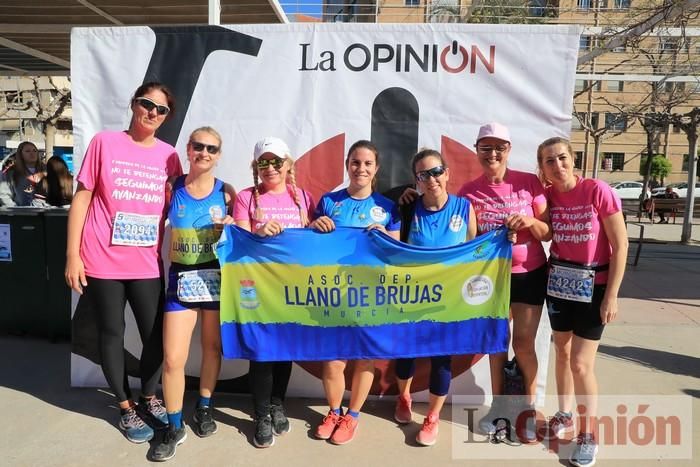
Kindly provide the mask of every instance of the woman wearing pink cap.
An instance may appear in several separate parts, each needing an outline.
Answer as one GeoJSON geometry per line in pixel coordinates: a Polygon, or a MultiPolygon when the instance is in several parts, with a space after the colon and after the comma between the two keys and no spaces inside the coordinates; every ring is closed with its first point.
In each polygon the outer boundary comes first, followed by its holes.
{"type": "MultiPolygon", "coordinates": [[[[273,137],[266,137],[255,144],[252,168],[254,185],[240,192],[234,202],[234,218],[236,225],[263,237],[278,235],[286,228],[305,228],[313,217],[314,203],[309,194],[296,186],[294,162],[287,144],[281,139],[273,137]]],[[[254,407],[256,427],[253,442],[256,447],[265,448],[274,445],[274,435],[282,435],[290,431],[290,425],[284,411],[283,404],[292,368],[292,362],[264,362],[250,361],[249,378],[254,407]]]]}
{"type": "MultiPolygon", "coordinates": [[[[521,439],[534,440],[536,435],[534,425],[534,403],[538,362],[535,352],[535,339],[545,298],[546,284],[546,255],[540,242],[551,240],[551,229],[547,204],[542,184],[536,175],[506,168],[511,148],[511,139],[509,131],[504,125],[495,122],[481,126],[475,145],[478,158],[484,172],[481,177],[465,184],[460,190],[459,195],[468,198],[476,212],[478,235],[505,225],[518,234],[513,246],[510,298],[513,323],[513,346],[517,362],[523,374],[527,399],[527,426],[518,428],[518,435],[521,439]]],[[[507,358],[507,352],[489,355],[493,396],[503,395],[503,368],[507,358]]],[[[495,397],[489,413],[479,423],[480,430],[487,435],[495,433],[494,419],[504,415],[503,398],[495,397]]]]}

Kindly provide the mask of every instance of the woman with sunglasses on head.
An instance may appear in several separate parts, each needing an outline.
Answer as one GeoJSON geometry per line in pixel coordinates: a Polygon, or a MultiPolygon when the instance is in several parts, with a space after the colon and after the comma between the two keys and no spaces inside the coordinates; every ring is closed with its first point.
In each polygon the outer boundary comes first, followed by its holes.
{"type": "MultiPolygon", "coordinates": [[[[377,148],[369,141],[359,140],[350,147],[345,163],[350,182],[347,188],[323,195],[316,209],[316,219],[309,226],[324,233],[333,231],[336,227],[361,227],[369,229],[376,229],[398,240],[400,231],[400,221],[398,212],[393,202],[378,193],[373,192],[374,179],[379,169],[379,154],[377,148]]],[[[330,410],[316,429],[315,436],[320,439],[329,439],[333,444],[342,445],[353,440],[357,426],[360,411],[370,391],[374,376],[374,360],[355,360],[351,389],[351,396],[347,412],[343,415],[340,410],[345,389],[345,380],[344,371],[348,361],[342,360],[323,361],[323,383],[330,410]]]]}
{"type": "Polygon", "coordinates": [[[42,182],[45,176],[45,168],[39,155],[37,147],[31,142],[25,141],[20,143],[16,152],[14,165],[4,173],[0,175],[0,206],[12,207],[17,206],[31,206],[36,198],[44,200],[46,193],[42,182]]]}
{"type": "Polygon", "coordinates": [[[213,435],[218,430],[213,417],[211,400],[221,367],[221,346],[219,313],[221,280],[220,267],[215,254],[215,244],[220,238],[222,223],[234,223],[230,216],[235,194],[233,187],[214,177],[214,171],[221,156],[221,136],[212,127],[201,127],[191,133],[187,146],[187,156],[190,167],[189,173],[172,180],[172,192],[168,214],[171,229],[169,278],[164,310],[163,339],[164,353],[163,390],[168,422],[168,430],[153,452],[153,460],[166,461],[175,455],[177,446],[186,440],[186,430],[182,415],[185,380],[185,365],[188,357],[192,335],[199,315],[201,322],[201,355],[199,396],[192,419],[194,432],[201,437],[213,435]]]}
{"type": "Polygon", "coordinates": [[[628,240],[619,198],[609,185],[599,180],[582,178],[575,175],[571,144],[565,138],[553,137],[541,143],[537,152],[538,167],[545,182],[553,229],[547,295],[548,311],[556,354],[556,379],[560,410],[549,420],[546,436],[557,437],[568,428],[573,428],[572,409],[575,393],[577,404],[585,409],[578,418],[580,425],[575,447],[569,459],[574,466],[593,466],[596,460],[597,447],[591,419],[597,415],[597,402],[598,388],[594,368],[596,353],[605,325],[615,319],[617,312],[617,299],[626,266],[628,240]]]}
{"type": "MultiPolygon", "coordinates": [[[[234,206],[234,220],[238,226],[262,237],[279,235],[285,228],[302,228],[308,225],[313,213],[314,205],[310,195],[296,185],[294,162],[287,144],[279,138],[267,137],[255,143],[252,167],[254,185],[240,192],[234,206]]],[[[271,447],[274,443],[274,435],[280,436],[290,431],[290,425],[285,413],[283,405],[292,369],[292,362],[266,362],[250,361],[249,379],[255,414],[255,432],[253,440],[255,446],[261,448],[271,447]]]]}
{"type": "Polygon", "coordinates": [[[78,186],[69,212],[65,278],[69,286],[82,296],[80,300],[89,300],[97,316],[101,363],[104,375],[119,404],[121,415],[119,426],[131,442],[140,443],[150,440],[155,432],[143,421],[167,423],[165,409],[155,396],[163,358],[162,335],[162,317],[163,279],[159,253],[168,178],[183,173],[177,153],[171,145],[156,138],[154,133],[172,113],[174,100],[169,89],[160,83],[151,82],[140,85],[130,102],[132,116],[128,131],[102,131],[94,136],[87,149],[77,178],[78,186]],[[133,401],[127,378],[124,345],[125,323],[125,306],[127,302],[131,305],[143,346],[140,361],[141,397],[138,406],[133,401]]]}
{"type": "MultiPolygon", "coordinates": [[[[449,179],[449,169],[440,153],[428,148],[417,153],[412,160],[412,170],[415,175],[417,187],[422,194],[416,201],[407,240],[410,244],[429,247],[444,247],[456,245],[474,238],[476,234],[476,218],[468,200],[447,193],[447,183],[449,179]]],[[[447,395],[452,376],[451,367],[451,356],[431,356],[430,390],[428,412],[415,441],[427,447],[436,443],[438,434],[439,415],[447,395]]],[[[395,368],[399,392],[394,417],[399,424],[410,424],[412,420],[410,388],[415,370],[415,359],[411,358],[397,359],[395,368]]]]}
{"type": "MultiPolygon", "coordinates": [[[[524,426],[515,426],[515,420],[511,420],[520,440],[533,442],[536,437],[534,411],[538,362],[535,350],[535,339],[545,298],[546,280],[546,256],[541,242],[551,240],[551,229],[546,201],[542,184],[536,175],[509,169],[507,164],[511,149],[511,140],[508,128],[498,123],[489,123],[480,128],[476,142],[477,156],[483,170],[482,176],[464,185],[458,194],[469,199],[476,213],[478,234],[482,234],[504,225],[517,234],[512,249],[512,269],[510,291],[510,309],[513,322],[512,343],[517,363],[523,374],[526,402],[523,412],[525,416],[517,418],[526,422],[524,426]]],[[[507,353],[489,354],[493,403],[487,415],[480,420],[479,427],[482,433],[492,435],[496,430],[494,419],[509,415],[502,398],[504,381],[503,369],[507,359],[507,353]]]]}

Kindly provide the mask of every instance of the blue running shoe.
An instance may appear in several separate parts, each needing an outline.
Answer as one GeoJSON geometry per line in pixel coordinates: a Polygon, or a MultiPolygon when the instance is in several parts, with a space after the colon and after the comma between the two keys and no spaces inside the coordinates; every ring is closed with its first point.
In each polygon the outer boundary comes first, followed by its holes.
{"type": "Polygon", "coordinates": [[[137,413],[134,407],[129,407],[121,416],[119,424],[120,429],[124,431],[127,439],[134,443],[142,443],[150,441],[154,436],[154,430],[144,422],[142,418],[137,413]]]}

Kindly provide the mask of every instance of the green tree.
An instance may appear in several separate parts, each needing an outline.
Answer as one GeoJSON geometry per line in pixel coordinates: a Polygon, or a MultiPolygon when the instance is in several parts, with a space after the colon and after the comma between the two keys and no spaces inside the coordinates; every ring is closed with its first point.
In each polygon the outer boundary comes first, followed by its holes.
{"type": "MultiPolygon", "coordinates": [[[[650,175],[652,179],[658,182],[662,185],[664,184],[664,179],[671,173],[672,165],[670,161],[662,154],[656,154],[652,159],[651,164],[650,175]]],[[[643,175],[646,168],[647,160],[647,155],[641,155],[640,174],[643,175]]]]}

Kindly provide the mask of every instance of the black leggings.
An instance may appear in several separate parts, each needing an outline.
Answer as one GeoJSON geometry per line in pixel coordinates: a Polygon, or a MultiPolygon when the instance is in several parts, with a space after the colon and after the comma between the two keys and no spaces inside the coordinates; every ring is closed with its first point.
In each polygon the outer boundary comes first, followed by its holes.
{"type": "Polygon", "coordinates": [[[253,400],[255,415],[256,418],[264,417],[270,414],[270,404],[281,405],[285,397],[292,369],[292,362],[264,362],[250,361],[249,374],[250,386],[250,390],[253,400]]]}
{"type": "Polygon", "coordinates": [[[141,391],[143,395],[154,395],[160,378],[163,358],[162,332],[163,316],[162,308],[163,290],[163,282],[161,278],[124,280],[118,279],[101,279],[88,277],[86,292],[93,304],[97,318],[101,363],[104,376],[119,402],[132,399],[128,381],[125,360],[124,336],[125,332],[125,307],[127,300],[131,307],[143,345],[139,368],[139,373],[141,380],[141,391]]]}

